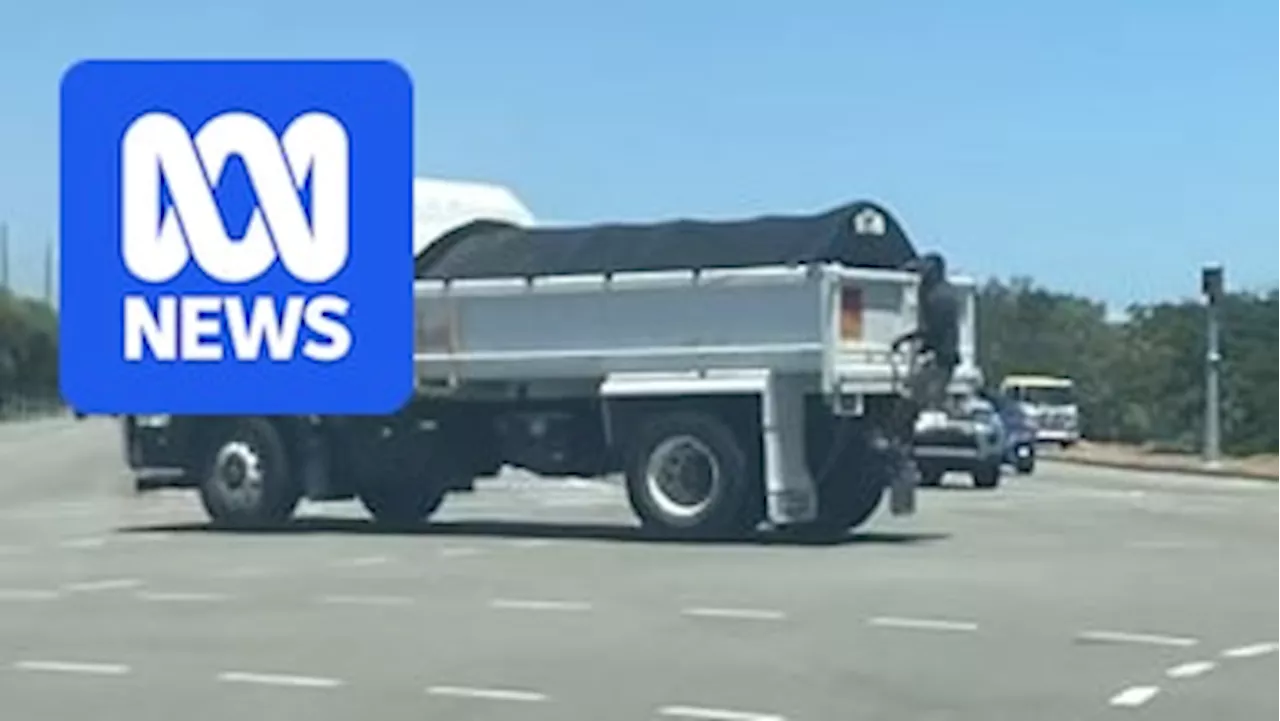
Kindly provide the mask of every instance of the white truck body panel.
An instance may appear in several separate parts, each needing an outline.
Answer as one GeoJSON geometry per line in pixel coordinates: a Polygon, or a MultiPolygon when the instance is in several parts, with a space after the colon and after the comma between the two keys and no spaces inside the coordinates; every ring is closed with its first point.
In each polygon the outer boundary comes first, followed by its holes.
{"type": "MultiPolygon", "coordinates": [[[[897,392],[908,369],[908,357],[890,352],[891,341],[915,327],[916,275],[899,272],[826,266],[809,268],[772,267],[694,271],[637,272],[593,275],[416,282],[416,379],[420,387],[434,388],[476,381],[531,381],[553,379],[603,379],[615,373],[685,374],[728,369],[762,369],[790,375],[813,375],[825,393],[882,394],[897,392]],[[850,341],[840,339],[840,286],[856,287],[861,293],[861,339],[850,341]]],[[[962,320],[961,351],[965,361],[955,376],[957,385],[967,387],[980,377],[973,363],[973,313],[969,302],[962,320]]],[[[972,294],[973,282],[958,278],[957,284],[972,294]]]]}

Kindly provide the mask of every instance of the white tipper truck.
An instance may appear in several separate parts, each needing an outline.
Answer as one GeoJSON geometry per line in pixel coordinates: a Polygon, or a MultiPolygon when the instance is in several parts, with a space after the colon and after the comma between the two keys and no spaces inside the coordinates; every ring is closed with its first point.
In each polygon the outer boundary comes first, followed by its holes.
{"type": "MultiPolygon", "coordinates": [[[[644,527],[664,535],[707,536],[748,532],[761,525],[842,533],[868,520],[889,490],[893,513],[914,512],[914,483],[895,468],[910,439],[913,406],[905,396],[915,350],[891,351],[893,340],[916,326],[917,275],[899,269],[917,253],[895,219],[877,203],[857,202],[818,214],[733,221],[674,221],[646,225],[540,226],[513,193],[497,186],[423,179],[417,183],[415,395],[394,415],[256,417],[134,416],[123,418],[127,458],[139,477],[138,488],[196,488],[215,524],[256,526],[287,521],[300,500],[359,499],[378,523],[403,524],[426,520],[448,493],[471,491],[475,480],[515,466],[545,477],[622,475],[631,505],[644,527]]],[[[974,363],[974,282],[952,277],[965,296],[953,392],[969,392],[981,378],[974,363]]]]}

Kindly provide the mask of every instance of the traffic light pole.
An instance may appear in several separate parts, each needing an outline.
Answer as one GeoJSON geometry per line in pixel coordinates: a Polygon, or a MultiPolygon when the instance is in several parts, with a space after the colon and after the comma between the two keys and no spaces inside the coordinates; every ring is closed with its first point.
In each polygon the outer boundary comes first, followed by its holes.
{"type": "Polygon", "coordinates": [[[1206,354],[1205,409],[1203,449],[1204,462],[1210,467],[1216,467],[1220,464],[1221,450],[1220,409],[1220,368],[1222,359],[1219,342],[1220,332],[1218,308],[1223,291],[1223,272],[1221,266],[1206,266],[1202,274],[1202,287],[1206,300],[1206,354]]]}

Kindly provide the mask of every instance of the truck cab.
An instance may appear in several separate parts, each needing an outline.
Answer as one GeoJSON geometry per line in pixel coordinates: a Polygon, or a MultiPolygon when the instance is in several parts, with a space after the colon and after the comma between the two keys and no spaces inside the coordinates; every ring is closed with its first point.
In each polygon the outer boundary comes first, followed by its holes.
{"type": "Polygon", "coordinates": [[[1020,405],[1026,415],[1036,425],[1036,440],[1040,443],[1052,443],[1068,448],[1080,440],[1080,419],[1074,384],[1070,378],[1044,375],[1009,375],[1001,383],[1001,393],[1020,405]]]}

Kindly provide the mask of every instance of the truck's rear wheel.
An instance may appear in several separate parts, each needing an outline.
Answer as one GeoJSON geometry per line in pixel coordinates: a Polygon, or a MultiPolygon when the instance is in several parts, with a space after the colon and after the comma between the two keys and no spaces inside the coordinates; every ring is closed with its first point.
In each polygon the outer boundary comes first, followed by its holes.
{"type": "Polygon", "coordinates": [[[754,524],[751,505],[759,475],[732,429],[721,420],[707,414],[678,412],[653,417],[642,424],[631,446],[626,466],[627,490],[632,507],[645,526],[665,534],[710,537],[740,533],[754,524]]]}
{"type": "Polygon", "coordinates": [[[431,482],[376,482],[367,485],[360,490],[359,496],[362,503],[378,523],[389,525],[409,525],[425,520],[438,509],[447,493],[443,484],[431,482]]]}
{"type": "Polygon", "coordinates": [[[265,418],[249,417],[220,424],[204,445],[206,452],[199,487],[202,502],[211,519],[218,525],[249,526],[278,523],[287,520],[292,514],[301,496],[300,486],[292,476],[286,446],[277,428],[265,418]]]}

